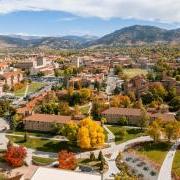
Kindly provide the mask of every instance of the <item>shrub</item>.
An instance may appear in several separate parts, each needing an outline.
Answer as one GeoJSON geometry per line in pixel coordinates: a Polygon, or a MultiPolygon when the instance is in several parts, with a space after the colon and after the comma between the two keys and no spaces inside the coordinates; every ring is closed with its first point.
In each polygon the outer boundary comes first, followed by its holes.
{"type": "Polygon", "coordinates": [[[5,154],[5,159],[10,166],[15,167],[19,167],[23,165],[24,164],[24,160],[26,156],[27,153],[25,148],[21,146],[17,147],[10,145],[12,146],[9,146],[5,154]]]}
{"type": "Polygon", "coordinates": [[[74,170],[75,169],[77,165],[77,161],[75,156],[74,153],[66,151],[67,150],[63,150],[61,152],[60,151],[58,156],[59,162],[59,168],[64,169],[70,170],[74,170]]]}

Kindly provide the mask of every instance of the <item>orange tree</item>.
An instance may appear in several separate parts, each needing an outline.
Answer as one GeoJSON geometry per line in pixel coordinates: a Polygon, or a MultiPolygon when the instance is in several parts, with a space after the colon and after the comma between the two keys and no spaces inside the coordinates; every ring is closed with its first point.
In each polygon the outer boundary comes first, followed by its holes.
{"type": "Polygon", "coordinates": [[[62,169],[74,170],[75,169],[77,165],[77,161],[75,156],[74,153],[66,151],[67,150],[61,150],[63,151],[59,152],[58,158],[59,162],[59,168],[62,169]]]}
{"type": "Polygon", "coordinates": [[[25,158],[27,153],[25,148],[21,146],[18,147],[14,146],[9,146],[5,154],[5,159],[10,166],[15,167],[19,167],[23,165],[24,161],[25,158]]]}

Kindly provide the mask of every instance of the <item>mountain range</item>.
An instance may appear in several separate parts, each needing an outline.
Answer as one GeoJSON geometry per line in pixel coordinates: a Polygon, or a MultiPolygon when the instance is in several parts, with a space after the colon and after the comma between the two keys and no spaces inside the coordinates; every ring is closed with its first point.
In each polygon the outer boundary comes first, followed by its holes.
{"type": "Polygon", "coordinates": [[[10,48],[14,47],[21,48],[38,47],[41,48],[64,49],[76,49],[92,47],[103,46],[111,46],[115,47],[129,45],[138,45],[149,44],[166,43],[180,44],[180,28],[178,29],[168,30],[153,26],[147,26],[133,25],[135,26],[126,27],[106,35],[102,37],[90,36],[87,35],[83,36],[74,36],[52,37],[29,36],[13,35],[0,35],[0,48],[6,48],[6,47],[10,48]]]}

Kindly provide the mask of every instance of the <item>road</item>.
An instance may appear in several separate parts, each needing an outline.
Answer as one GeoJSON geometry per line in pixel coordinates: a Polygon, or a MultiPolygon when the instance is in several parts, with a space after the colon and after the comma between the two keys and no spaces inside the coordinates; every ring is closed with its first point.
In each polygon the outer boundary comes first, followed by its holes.
{"type": "Polygon", "coordinates": [[[0,118],[0,149],[6,149],[7,148],[8,138],[7,140],[6,135],[4,131],[3,130],[4,128],[9,129],[9,124],[2,118],[0,118]]]}
{"type": "Polygon", "coordinates": [[[162,165],[159,173],[158,180],[170,180],[172,179],[171,176],[172,167],[173,161],[177,148],[180,144],[180,140],[178,140],[171,148],[169,152],[168,152],[164,161],[162,165]]]}

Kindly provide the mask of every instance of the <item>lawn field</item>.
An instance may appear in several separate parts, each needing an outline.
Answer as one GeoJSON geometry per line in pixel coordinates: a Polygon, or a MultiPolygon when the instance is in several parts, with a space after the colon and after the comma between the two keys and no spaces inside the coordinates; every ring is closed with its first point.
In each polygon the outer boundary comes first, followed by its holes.
{"type": "MultiPolygon", "coordinates": [[[[161,142],[157,143],[151,142],[145,142],[147,143],[143,143],[140,147],[135,148],[135,149],[137,153],[138,154],[154,162],[159,165],[161,165],[163,162],[165,158],[167,153],[169,150],[171,146],[171,144],[166,142],[161,142]]],[[[134,151],[134,148],[133,149],[134,151]]]]}
{"type": "MultiPolygon", "coordinates": [[[[32,82],[29,86],[27,94],[34,93],[37,91],[39,91],[37,90],[44,86],[44,83],[36,82],[32,82]]],[[[23,88],[18,90],[14,92],[15,96],[19,96],[20,97],[24,96],[26,90],[26,86],[24,87],[23,88]]]]}
{"type": "Polygon", "coordinates": [[[56,161],[58,159],[48,158],[40,157],[36,156],[32,156],[32,158],[33,162],[34,162],[41,165],[48,165],[56,161]]]}
{"type": "Polygon", "coordinates": [[[24,137],[11,136],[7,135],[8,139],[15,143],[26,147],[29,148],[35,149],[39,151],[49,152],[53,152],[57,153],[62,150],[66,149],[73,152],[78,152],[79,150],[79,148],[77,146],[70,144],[66,141],[59,141],[43,139],[30,138],[29,137],[27,141],[24,141],[24,137]]]}
{"type": "Polygon", "coordinates": [[[145,133],[140,129],[125,128],[127,133],[126,134],[124,138],[121,138],[119,134],[119,132],[122,127],[123,126],[108,126],[109,130],[115,135],[115,140],[116,144],[119,144],[126,141],[139,137],[145,135],[145,133]]]}
{"type": "Polygon", "coordinates": [[[123,69],[123,74],[124,72],[125,76],[126,74],[129,79],[134,77],[138,75],[147,75],[148,71],[147,73],[147,70],[140,69],[138,68],[133,68],[131,69],[123,69]]]}
{"type": "Polygon", "coordinates": [[[173,164],[173,171],[176,175],[177,176],[180,178],[180,148],[178,151],[177,149],[175,156],[173,164]]]}

